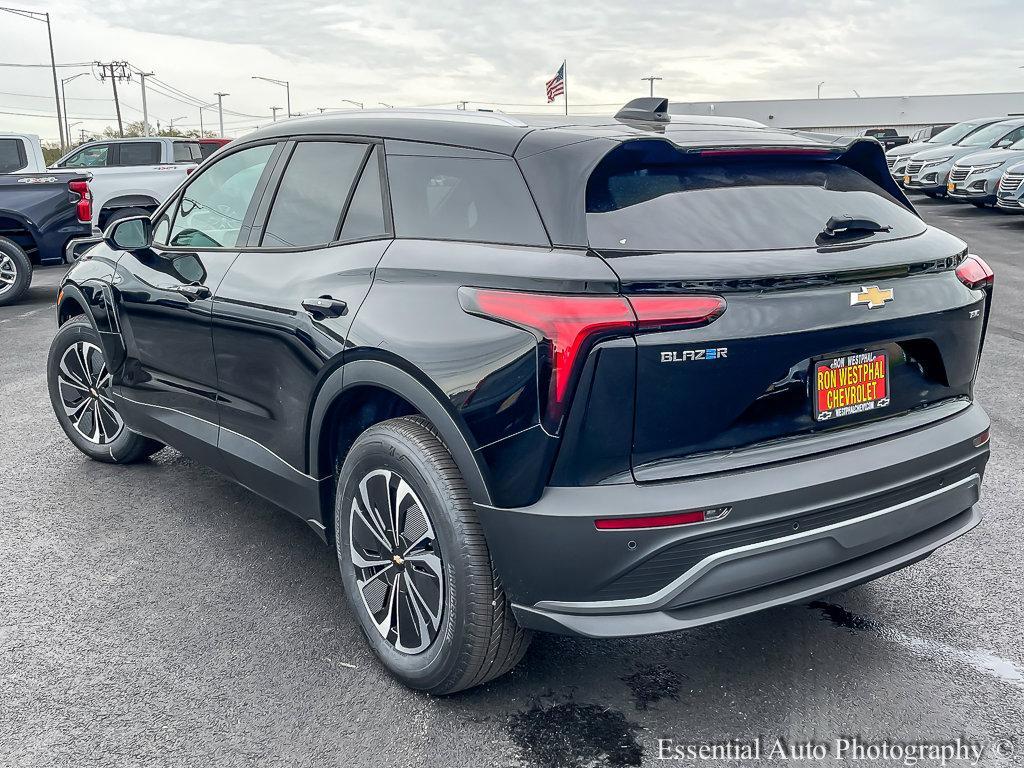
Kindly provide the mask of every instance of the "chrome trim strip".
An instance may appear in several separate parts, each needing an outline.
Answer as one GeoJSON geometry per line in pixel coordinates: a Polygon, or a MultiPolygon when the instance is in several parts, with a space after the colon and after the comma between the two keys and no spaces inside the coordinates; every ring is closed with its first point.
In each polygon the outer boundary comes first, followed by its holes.
{"type": "Polygon", "coordinates": [[[762,552],[767,552],[783,548],[799,542],[823,537],[841,528],[858,525],[870,520],[902,510],[971,484],[980,485],[981,480],[979,474],[973,474],[958,482],[904,502],[855,518],[808,531],[717,552],[706,557],[663,588],[647,596],[617,600],[580,602],[540,601],[533,606],[538,609],[567,613],[611,613],[635,610],[655,610],[667,604],[706,573],[719,564],[762,552]]]}

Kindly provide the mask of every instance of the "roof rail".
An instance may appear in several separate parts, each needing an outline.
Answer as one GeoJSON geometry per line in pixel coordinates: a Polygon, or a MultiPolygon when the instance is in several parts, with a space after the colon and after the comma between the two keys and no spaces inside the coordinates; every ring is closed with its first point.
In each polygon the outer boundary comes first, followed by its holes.
{"type": "Polygon", "coordinates": [[[642,97],[630,101],[616,113],[615,118],[619,120],[629,120],[651,122],[672,122],[668,110],[668,99],[655,97],[642,97]]]}

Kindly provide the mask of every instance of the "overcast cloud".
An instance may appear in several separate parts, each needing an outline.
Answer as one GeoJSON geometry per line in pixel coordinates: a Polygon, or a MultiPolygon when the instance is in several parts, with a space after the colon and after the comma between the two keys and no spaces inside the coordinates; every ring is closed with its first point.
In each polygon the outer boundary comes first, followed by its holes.
{"type": "MultiPolygon", "coordinates": [[[[201,4],[178,0],[56,0],[46,5],[17,5],[52,13],[58,62],[124,59],[183,91],[214,101],[214,91],[229,91],[225,107],[260,118],[226,115],[226,132],[237,135],[268,118],[270,105],[285,106],[283,88],[250,79],[253,74],[291,80],[293,112],[346,106],[343,100],[413,106],[453,106],[458,100],[515,111],[562,110],[562,106],[544,107],[544,81],[567,59],[570,108],[597,113],[647,91],[639,78],[650,73],[663,77],[656,92],[681,101],[813,97],[821,80],[823,97],[946,93],[1024,91],[1024,49],[1019,32],[1024,26],[1024,4],[1016,0],[815,0],[731,0],[640,3],[563,1],[492,3],[463,0],[340,2],[245,0],[212,0],[201,4]]],[[[52,113],[52,86],[48,70],[0,67],[0,112],[52,113]]],[[[73,131],[97,130],[114,121],[108,86],[89,76],[66,85],[73,131]]],[[[3,62],[41,63],[47,60],[44,25],[0,13],[3,62]]],[[[153,92],[149,99],[151,121],[198,127],[198,109],[153,92]]],[[[56,138],[53,118],[0,114],[0,130],[25,130],[56,138]]],[[[125,119],[140,119],[141,99],[137,82],[123,86],[125,119]]],[[[206,128],[215,127],[215,110],[207,110],[206,128]]],[[[88,70],[64,68],[61,77],[88,70]]]]}

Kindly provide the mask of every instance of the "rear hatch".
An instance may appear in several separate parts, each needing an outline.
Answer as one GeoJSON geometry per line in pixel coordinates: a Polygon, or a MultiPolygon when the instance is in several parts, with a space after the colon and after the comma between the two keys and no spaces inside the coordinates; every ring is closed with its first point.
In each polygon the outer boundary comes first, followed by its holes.
{"type": "Polygon", "coordinates": [[[685,294],[719,296],[726,300],[726,311],[705,326],[639,335],[632,463],[637,480],[657,480],[697,473],[720,459],[785,441],[813,450],[815,436],[844,434],[848,442],[880,436],[869,424],[915,414],[903,423],[916,424],[941,415],[970,399],[985,320],[985,295],[961,283],[953,270],[964,257],[965,244],[948,234],[926,226],[905,202],[882,186],[886,170],[881,151],[864,168],[833,150],[682,152],[664,142],[628,142],[608,155],[591,176],[587,189],[588,233],[591,246],[616,272],[626,295],[685,294]]]}

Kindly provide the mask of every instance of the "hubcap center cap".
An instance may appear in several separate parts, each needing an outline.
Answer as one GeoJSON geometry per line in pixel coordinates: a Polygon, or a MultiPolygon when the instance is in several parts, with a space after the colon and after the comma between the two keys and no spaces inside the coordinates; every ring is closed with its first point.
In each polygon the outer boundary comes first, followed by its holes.
{"type": "Polygon", "coordinates": [[[401,567],[405,565],[405,561],[400,555],[396,554],[392,558],[392,562],[397,566],[401,567]]]}

